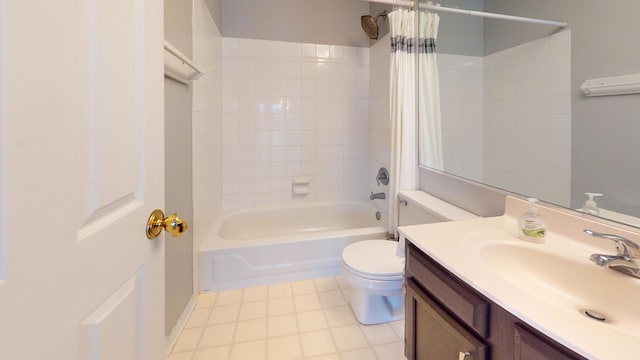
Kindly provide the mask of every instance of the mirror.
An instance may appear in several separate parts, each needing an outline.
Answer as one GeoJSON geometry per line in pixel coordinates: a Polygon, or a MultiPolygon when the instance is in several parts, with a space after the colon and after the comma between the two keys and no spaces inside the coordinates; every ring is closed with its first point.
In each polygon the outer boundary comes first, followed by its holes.
{"type": "Polygon", "coordinates": [[[501,0],[450,0],[441,2],[445,6],[542,19],[569,22],[566,30],[548,26],[441,13],[436,50],[437,55],[441,110],[443,155],[441,170],[469,179],[572,209],[581,209],[587,199],[584,193],[603,193],[602,197],[596,198],[600,216],[637,226],[640,215],[640,192],[636,189],[640,181],[640,142],[635,138],[640,132],[640,94],[585,98],[579,88],[585,80],[610,76],[640,73],[640,48],[627,43],[630,34],[640,32],[640,26],[633,15],[640,11],[640,3],[633,0],[615,0],[603,11],[599,2],[578,0],[564,1],[542,0],[534,2],[517,2],[501,0]]]}

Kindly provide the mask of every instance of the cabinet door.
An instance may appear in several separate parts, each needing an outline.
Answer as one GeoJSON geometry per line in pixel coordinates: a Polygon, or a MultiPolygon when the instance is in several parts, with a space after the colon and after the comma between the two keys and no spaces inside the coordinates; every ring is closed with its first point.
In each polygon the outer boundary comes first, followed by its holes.
{"type": "Polygon", "coordinates": [[[411,279],[407,279],[405,318],[406,328],[406,355],[409,360],[458,360],[462,358],[466,360],[488,360],[488,347],[474,335],[468,331],[438,305],[411,279]],[[465,357],[460,354],[470,354],[465,357]]]}
{"type": "Polygon", "coordinates": [[[515,349],[514,360],[571,360],[584,359],[584,358],[559,348],[559,347],[549,340],[537,334],[520,324],[515,324],[515,349]]]}

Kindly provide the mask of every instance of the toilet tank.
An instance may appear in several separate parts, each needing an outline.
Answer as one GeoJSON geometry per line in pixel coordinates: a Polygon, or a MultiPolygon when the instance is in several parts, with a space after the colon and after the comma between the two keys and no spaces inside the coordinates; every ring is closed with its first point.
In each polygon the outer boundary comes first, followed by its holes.
{"type": "Polygon", "coordinates": [[[478,216],[435,197],[422,191],[402,191],[398,194],[399,202],[399,226],[423,224],[457,220],[463,220],[477,218],[478,216]]]}

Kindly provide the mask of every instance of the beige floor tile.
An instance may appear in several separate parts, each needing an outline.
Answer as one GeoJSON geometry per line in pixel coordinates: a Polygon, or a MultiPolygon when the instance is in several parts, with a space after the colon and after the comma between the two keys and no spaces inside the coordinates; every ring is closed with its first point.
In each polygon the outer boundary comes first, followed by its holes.
{"type": "Polygon", "coordinates": [[[341,327],[337,327],[331,328],[331,332],[333,336],[334,341],[339,351],[346,351],[365,347],[369,347],[367,341],[364,335],[360,329],[358,325],[354,324],[341,327]]]}
{"type": "Polygon", "coordinates": [[[263,300],[264,301],[260,301],[245,303],[241,303],[240,310],[238,320],[246,320],[253,319],[262,318],[267,316],[267,302],[263,300]]]}
{"type": "Polygon", "coordinates": [[[338,276],[203,294],[198,296],[196,307],[189,319],[172,352],[166,360],[381,360],[404,360],[404,320],[374,325],[360,325],[348,304],[348,296],[352,289],[342,276],[338,276]]]}
{"type": "Polygon", "coordinates": [[[213,306],[216,300],[218,293],[216,292],[211,292],[213,293],[208,293],[198,294],[195,308],[197,309],[211,307],[213,306]]]}
{"type": "Polygon", "coordinates": [[[237,343],[233,345],[231,352],[230,360],[266,360],[266,340],[259,340],[257,341],[248,342],[242,343],[237,343]]]}
{"type": "Polygon", "coordinates": [[[295,314],[289,314],[285,315],[268,317],[267,322],[267,337],[277,337],[287,335],[298,334],[298,328],[296,316],[295,314]]]}
{"type": "Polygon", "coordinates": [[[326,330],[319,331],[302,334],[300,336],[302,347],[304,357],[309,357],[332,354],[332,353],[337,352],[331,336],[330,331],[326,330]]]}
{"type": "Polygon", "coordinates": [[[295,309],[294,302],[292,297],[287,297],[283,298],[271,299],[268,302],[268,316],[275,316],[293,313],[295,313],[295,309]]]}
{"type": "Polygon", "coordinates": [[[379,359],[390,360],[406,360],[406,357],[404,355],[404,345],[399,342],[394,343],[376,346],[375,345],[374,350],[379,359]]]}
{"type": "Polygon", "coordinates": [[[289,297],[293,295],[292,290],[291,283],[280,283],[282,284],[277,284],[269,285],[268,288],[268,297],[269,299],[273,299],[285,297],[289,297]]]}
{"type": "Polygon", "coordinates": [[[341,353],[339,358],[342,360],[369,360],[376,359],[376,355],[371,348],[364,348],[362,349],[354,350],[341,353]]]}
{"type": "Polygon", "coordinates": [[[319,309],[321,308],[321,305],[317,295],[315,293],[311,294],[305,295],[300,295],[294,296],[294,300],[295,308],[297,312],[302,312],[319,309]]]}
{"type": "Polygon", "coordinates": [[[364,325],[360,324],[359,326],[362,331],[367,339],[370,345],[375,346],[389,343],[398,342],[399,340],[395,333],[387,323],[381,323],[383,324],[369,325],[364,325]]]}
{"type": "Polygon", "coordinates": [[[201,309],[194,309],[188,320],[185,325],[185,328],[203,327],[206,326],[208,321],[211,310],[211,308],[205,308],[201,309]]]}
{"type": "Polygon", "coordinates": [[[169,355],[166,359],[167,360],[192,360],[193,352],[180,352],[178,353],[173,353],[169,355]]]}
{"type": "Polygon", "coordinates": [[[216,306],[212,309],[209,318],[208,323],[209,325],[216,324],[220,324],[234,322],[238,321],[238,316],[240,308],[240,304],[234,304],[236,305],[216,306]]]}
{"type": "Polygon", "coordinates": [[[191,360],[225,360],[229,359],[231,351],[231,345],[222,346],[211,348],[207,348],[199,350],[196,352],[191,360]]]}
{"type": "Polygon", "coordinates": [[[267,328],[267,318],[257,319],[242,321],[237,322],[237,329],[235,338],[235,342],[240,342],[263,339],[266,338],[267,328]]]}
{"type": "Polygon", "coordinates": [[[405,335],[405,321],[403,320],[396,320],[398,321],[389,322],[388,324],[394,332],[397,337],[399,340],[403,340],[405,335]]]}
{"type": "Polygon", "coordinates": [[[319,330],[327,328],[327,323],[324,314],[322,310],[314,310],[316,311],[302,312],[296,313],[299,330],[301,333],[319,330]]]}
{"type": "Polygon", "coordinates": [[[292,287],[293,295],[306,295],[315,293],[316,291],[313,280],[306,280],[302,281],[293,282],[292,287]]]}
{"type": "Polygon", "coordinates": [[[339,290],[327,291],[329,292],[318,293],[318,297],[323,308],[340,306],[347,304],[347,303],[341,292],[339,290]]]}
{"type": "Polygon", "coordinates": [[[173,351],[178,352],[197,349],[203,330],[203,328],[193,328],[191,329],[184,329],[178,338],[174,346],[173,351]]]}
{"type": "Polygon", "coordinates": [[[273,338],[267,340],[267,360],[294,360],[301,359],[302,353],[299,335],[292,335],[283,337],[273,338]]]}
{"type": "Polygon", "coordinates": [[[314,283],[317,291],[319,292],[323,292],[335,290],[338,290],[338,284],[335,278],[336,277],[328,277],[324,278],[320,278],[314,279],[314,283]]]}
{"type": "Polygon", "coordinates": [[[232,343],[236,328],[236,323],[228,323],[230,324],[213,325],[208,327],[204,329],[200,343],[199,347],[200,349],[209,347],[213,347],[230,344],[232,343]]]}
{"type": "Polygon", "coordinates": [[[242,302],[251,302],[258,301],[267,300],[268,296],[268,286],[260,286],[256,287],[248,288],[244,289],[243,297],[242,302]]]}
{"type": "Polygon", "coordinates": [[[303,359],[308,360],[341,360],[338,354],[332,354],[328,355],[325,355],[317,357],[306,357],[303,359]]]}
{"type": "Polygon", "coordinates": [[[327,321],[329,327],[342,326],[356,323],[357,321],[349,305],[342,306],[329,308],[324,309],[324,311],[327,321]]]}
{"type": "Polygon", "coordinates": [[[215,302],[215,306],[223,306],[227,305],[238,304],[242,301],[242,297],[243,289],[236,289],[232,290],[223,291],[219,292],[217,298],[215,302]]]}

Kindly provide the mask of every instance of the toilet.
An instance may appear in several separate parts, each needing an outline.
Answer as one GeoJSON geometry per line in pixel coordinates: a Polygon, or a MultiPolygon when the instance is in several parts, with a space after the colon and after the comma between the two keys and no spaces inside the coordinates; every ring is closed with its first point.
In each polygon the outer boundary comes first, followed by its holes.
{"type": "Polygon", "coordinates": [[[375,324],[402,319],[404,315],[403,275],[404,263],[404,258],[396,256],[397,242],[388,240],[363,240],[346,246],[342,253],[342,273],[345,279],[352,287],[349,302],[354,314],[360,323],[367,324],[375,324]]]}
{"type": "MultiPolygon", "coordinates": [[[[346,246],[342,251],[341,271],[344,278],[352,287],[349,300],[350,307],[360,323],[365,324],[375,324],[404,319],[404,281],[403,277],[405,260],[403,256],[397,256],[399,245],[396,241],[377,239],[359,241],[346,246]]],[[[399,193],[400,204],[399,217],[400,226],[476,218],[477,216],[434,197],[421,191],[408,191],[399,193]]]]}

